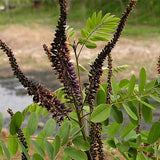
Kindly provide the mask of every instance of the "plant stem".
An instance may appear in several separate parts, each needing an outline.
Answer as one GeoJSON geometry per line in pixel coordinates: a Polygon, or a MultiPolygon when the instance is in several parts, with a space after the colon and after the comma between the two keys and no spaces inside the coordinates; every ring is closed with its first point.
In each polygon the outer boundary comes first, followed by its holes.
{"type": "Polygon", "coordinates": [[[139,109],[139,123],[136,129],[136,133],[139,134],[140,133],[141,121],[142,112],[140,102],[139,103],[138,107],[139,109]]]}
{"type": "MultiPolygon", "coordinates": [[[[84,125],[83,110],[80,109],[76,107],[75,108],[77,115],[80,128],[82,128],[81,132],[82,132],[83,137],[86,142],[88,142],[85,130],[83,126],[84,126],[84,125]]],[[[72,45],[75,54],[76,62],[77,70],[78,74],[79,84],[81,93],[82,95],[82,90],[81,79],[80,74],[79,63],[78,58],[80,57],[78,57],[76,49],[77,49],[77,44],[76,46],[74,41],[73,47],[72,45]]],[[[86,151],[86,152],[88,159],[88,160],[92,160],[91,156],[90,151],[86,151]]]]}
{"type": "Polygon", "coordinates": [[[81,94],[82,92],[82,87],[81,82],[80,71],[79,66],[79,62],[78,58],[79,58],[77,54],[77,44],[76,46],[74,41],[73,48],[75,54],[76,62],[76,63],[78,75],[79,83],[81,94]]]}
{"type": "MultiPolygon", "coordinates": [[[[82,118],[81,117],[80,113],[76,107],[76,111],[79,123],[80,128],[82,128],[82,130],[81,130],[83,137],[86,142],[88,142],[87,137],[85,131],[84,127],[83,129],[82,126],[83,128],[84,123],[84,119],[82,118]]],[[[91,156],[90,151],[86,151],[86,155],[87,153],[88,160],[92,160],[91,156]]]]}

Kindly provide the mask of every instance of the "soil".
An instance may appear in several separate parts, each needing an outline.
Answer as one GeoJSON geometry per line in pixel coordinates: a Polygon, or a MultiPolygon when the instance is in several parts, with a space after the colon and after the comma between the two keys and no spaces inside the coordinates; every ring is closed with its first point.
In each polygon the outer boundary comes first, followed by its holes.
{"type": "MultiPolygon", "coordinates": [[[[57,86],[58,81],[56,80],[55,76],[52,72],[49,61],[48,61],[47,57],[44,53],[42,45],[45,43],[49,46],[53,39],[54,35],[52,29],[36,25],[31,27],[24,26],[20,25],[11,25],[0,31],[0,39],[7,43],[7,44],[13,51],[17,60],[21,68],[28,76],[34,80],[38,81],[55,90],[57,86]]],[[[115,67],[121,65],[130,65],[130,68],[123,72],[118,74],[117,80],[124,78],[129,78],[134,73],[138,79],[138,72],[142,66],[146,68],[149,79],[154,79],[157,75],[156,65],[159,55],[160,47],[159,43],[160,41],[160,37],[156,37],[156,39],[149,37],[149,39],[137,38],[130,39],[122,37],[119,41],[116,47],[112,50],[113,66],[115,67]]],[[[81,54],[80,63],[88,68],[90,62],[91,63],[104,46],[106,44],[101,42],[102,43],[98,43],[98,48],[94,50],[89,50],[85,48],[81,54]]],[[[6,55],[0,52],[0,78],[13,77],[6,55]]],[[[0,139],[3,139],[7,144],[7,139],[8,135],[7,131],[3,130],[0,134],[0,139]]],[[[110,154],[111,153],[118,156],[122,160],[122,156],[115,150],[110,150],[110,154]]],[[[74,64],[75,63],[74,58],[74,54],[75,53],[71,52],[71,58],[74,64]]],[[[106,154],[106,159],[111,160],[112,158],[106,154]]],[[[20,154],[16,154],[18,156],[14,158],[20,158],[20,154]]],[[[85,79],[88,78],[84,75],[85,79]]]]}
{"type": "MultiPolygon", "coordinates": [[[[42,79],[48,75],[55,75],[51,73],[51,69],[50,64],[47,57],[44,52],[43,47],[42,47],[45,42],[50,48],[50,44],[53,40],[54,34],[51,28],[44,27],[37,25],[30,27],[19,25],[11,25],[0,31],[0,39],[7,43],[8,46],[12,49],[19,64],[24,72],[29,74],[36,73],[31,76],[36,79],[35,76],[40,75],[42,79]]],[[[124,65],[128,65],[131,67],[124,72],[118,74],[117,80],[124,78],[129,78],[134,73],[138,79],[139,70],[142,66],[146,68],[149,79],[155,78],[157,73],[156,66],[157,60],[159,56],[160,44],[159,46],[160,39],[160,35],[155,38],[150,37],[147,39],[143,39],[143,37],[135,37],[131,39],[124,37],[121,38],[112,52],[113,63],[113,67],[124,65]]],[[[80,63],[88,68],[90,63],[94,60],[98,53],[102,50],[105,45],[105,42],[100,42],[95,50],[92,50],[84,48],[80,56],[80,63]]],[[[1,61],[0,62],[0,78],[4,78],[7,77],[12,76],[12,72],[8,63],[8,59],[5,54],[0,54],[1,61]]],[[[75,62],[74,58],[74,54],[71,50],[71,58],[73,62],[75,62]]],[[[76,40],[79,35],[78,32],[74,40],[76,40]]],[[[53,79],[53,76],[48,79],[53,79]]],[[[106,66],[108,65],[104,64],[106,66]]]]}

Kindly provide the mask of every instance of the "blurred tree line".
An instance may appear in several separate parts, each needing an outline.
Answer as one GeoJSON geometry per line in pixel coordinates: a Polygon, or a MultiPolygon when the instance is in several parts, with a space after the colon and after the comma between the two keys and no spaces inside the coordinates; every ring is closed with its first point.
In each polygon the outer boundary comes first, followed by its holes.
{"type": "MultiPolygon", "coordinates": [[[[86,17],[90,16],[93,12],[93,11],[97,11],[102,10],[104,14],[105,13],[108,12],[116,14],[118,16],[120,16],[125,7],[128,3],[129,0],[67,0],[68,2],[68,8],[69,12],[74,12],[75,16],[84,15],[84,17],[86,17]]],[[[136,20],[137,18],[140,23],[141,19],[143,21],[147,21],[148,18],[153,19],[153,21],[160,17],[160,0],[138,0],[137,6],[136,7],[134,11],[134,17],[131,17],[136,20]]],[[[10,9],[18,7],[29,6],[33,6],[33,7],[38,9],[43,7],[47,7],[49,8],[53,7],[57,7],[57,1],[59,0],[0,0],[0,5],[4,5],[5,7],[5,9],[10,9]]],[[[70,17],[73,18],[74,20],[74,17],[70,17]]]]}
{"type": "MultiPolygon", "coordinates": [[[[68,7],[71,8],[78,5],[79,6],[84,7],[84,6],[90,9],[92,9],[96,10],[100,8],[103,10],[105,8],[116,9],[117,11],[122,10],[124,10],[125,5],[127,4],[129,0],[67,0],[68,2],[68,7]]],[[[36,7],[36,5],[56,5],[58,0],[0,0],[0,4],[2,5],[2,4],[6,6],[7,9],[10,6],[18,6],[26,4],[31,4],[36,7]]],[[[150,12],[152,12],[153,9],[157,14],[160,10],[160,0],[138,0],[138,5],[140,8],[144,8],[146,11],[146,9],[150,12]]]]}

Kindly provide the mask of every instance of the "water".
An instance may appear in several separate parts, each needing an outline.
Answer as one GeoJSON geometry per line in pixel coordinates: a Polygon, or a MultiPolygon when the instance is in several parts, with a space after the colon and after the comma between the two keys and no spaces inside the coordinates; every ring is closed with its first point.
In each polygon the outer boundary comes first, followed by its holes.
{"type": "Polygon", "coordinates": [[[26,91],[23,87],[18,81],[17,79],[13,78],[12,79],[8,79],[0,80],[0,112],[2,112],[4,116],[5,117],[9,117],[9,114],[7,113],[7,109],[10,108],[14,111],[12,112],[21,111],[29,105],[33,103],[32,98],[31,96],[28,96],[26,91]]]}
{"type": "MultiPolygon", "coordinates": [[[[12,109],[14,113],[18,111],[22,111],[29,105],[33,103],[32,98],[32,97],[28,95],[26,89],[23,88],[23,87],[16,78],[9,78],[7,79],[0,79],[0,112],[2,112],[5,119],[4,125],[7,129],[10,120],[10,116],[7,112],[7,109],[10,108],[12,109]]],[[[158,108],[154,111],[153,115],[153,122],[159,120],[160,118],[160,111],[159,107],[155,107],[158,108]]],[[[150,125],[146,125],[142,119],[142,129],[148,129],[152,126],[150,125]]],[[[124,115],[125,119],[125,122],[128,122],[128,116],[126,115],[124,115]]],[[[52,84],[52,87],[56,88],[58,87],[54,84],[52,84]]],[[[155,104],[155,106],[159,106],[159,104],[155,104]]],[[[44,121],[43,119],[42,121],[44,121]]]]}

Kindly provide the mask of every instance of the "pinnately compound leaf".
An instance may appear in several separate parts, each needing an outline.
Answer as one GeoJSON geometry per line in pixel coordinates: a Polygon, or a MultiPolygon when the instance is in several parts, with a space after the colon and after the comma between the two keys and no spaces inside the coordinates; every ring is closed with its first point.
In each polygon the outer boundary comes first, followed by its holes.
{"type": "Polygon", "coordinates": [[[92,43],[93,40],[93,42],[98,41],[109,41],[109,36],[110,38],[112,34],[111,34],[115,29],[117,25],[118,21],[119,23],[119,18],[115,18],[114,15],[110,15],[109,13],[105,14],[102,18],[102,11],[101,11],[96,14],[96,12],[94,12],[92,16],[88,18],[86,26],[86,29],[82,29],[81,32],[81,36],[82,36],[79,40],[79,41],[81,45],[85,45],[88,48],[92,49],[97,47],[98,46],[94,44],[96,43],[92,43]]]}
{"type": "Polygon", "coordinates": [[[95,109],[91,115],[91,121],[96,123],[101,122],[102,122],[107,119],[110,115],[111,110],[111,106],[107,104],[100,104],[99,106],[95,108],[95,109]]]}

